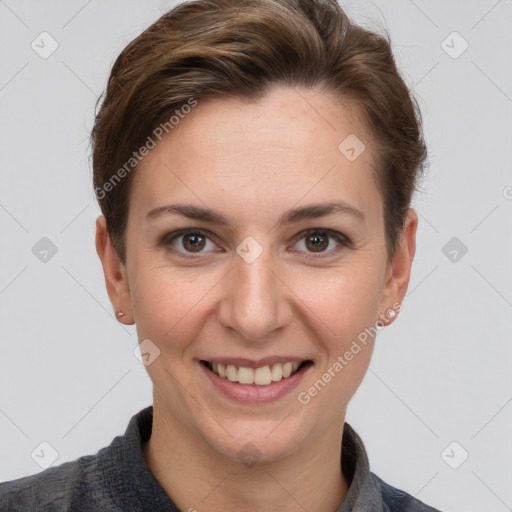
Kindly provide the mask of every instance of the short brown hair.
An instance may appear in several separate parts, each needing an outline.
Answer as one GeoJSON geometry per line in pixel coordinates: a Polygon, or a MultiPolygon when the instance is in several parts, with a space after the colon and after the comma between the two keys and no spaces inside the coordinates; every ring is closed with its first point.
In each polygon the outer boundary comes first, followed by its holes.
{"type": "Polygon", "coordinates": [[[422,134],[420,113],[416,103],[398,72],[388,38],[355,25],[334,0],[195,0],[180,4],[162,16],[125,48],[114,63],[102,104],[96,116],[91,136],[94,187],[113,245],[123,262],[126,258],[125,237],[131,184],[136,166],[135,151],[145,145],[156,126],[166,122],[185,105],[204,98],[231,97],[254,99],[262,97],[272,85],[303,86],[334,94],[341,99],[355,102],[360,108],[376,143],[378,163],[376,173],[384,204],[384,221],[388,254],[393,255],[414,192],[426,158],[426,149],[422,134]]]}

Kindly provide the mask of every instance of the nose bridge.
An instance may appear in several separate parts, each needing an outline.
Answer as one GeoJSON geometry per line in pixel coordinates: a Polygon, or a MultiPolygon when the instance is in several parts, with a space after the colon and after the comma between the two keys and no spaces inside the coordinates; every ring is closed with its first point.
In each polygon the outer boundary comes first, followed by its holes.
{"type": "Polygon", "coordinates": [[[219,321],[223,326],[236,330],[241,337],[254,342],[266,340],[276,330],[285,325],[289,317],[282,283],[271,269],[272,265],[272,257],[269,249],[262,250],[254,259],[255,247],[251,247],[242,243],[237,250],[237,254],[234,258],[234,267],[227,282],[221,303],[219,307],[219,321]],[[247,256],[252,252],[252,257],[247,256]]]}

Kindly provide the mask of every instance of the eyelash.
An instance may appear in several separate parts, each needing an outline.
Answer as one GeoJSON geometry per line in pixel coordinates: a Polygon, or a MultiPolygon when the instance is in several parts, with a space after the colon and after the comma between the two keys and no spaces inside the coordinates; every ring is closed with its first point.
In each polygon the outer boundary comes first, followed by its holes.
{"type": "MultiPolygon", "coordinates": [[[[345,248],[353,248],[353,244],[349,238],[341,233],[329,229],[314,228],[303,231],[297,235],[298,238],[296,243],[313,234],[318,234],[322,236],[327,236],[339,243],[339,247],[331,250],[316,253],[312,252],[307,253],[314,256],[306,256],[307,259],[316,259],[333,255],[338,253],[345,248]]],[[[169,233],[162,237],[159,246],[165,247],[171,252],[185,258],[195,259],[202,254],[202,252],[197,253],[183,252],[174,248],[172,242],[181,237],[188,235],[195,235],[202,236],[213,242],[208,231],[197,229],[187,229],[169,233]]]]}

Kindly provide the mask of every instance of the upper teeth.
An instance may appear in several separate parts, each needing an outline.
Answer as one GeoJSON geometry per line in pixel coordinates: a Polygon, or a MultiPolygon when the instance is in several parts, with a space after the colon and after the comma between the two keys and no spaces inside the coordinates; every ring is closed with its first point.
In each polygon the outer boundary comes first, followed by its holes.
{"type": "Polygon", "coordinates": [[[287,362],[283,364],[280,363],[257,368],[239,367],[230,364],[226,365],[222,363],[211,363],[213,372],[221,377],[226,378],[232,382],[238,382],[241,384],[254,384],[263,386],[271,384],[271,382],[276,382],[288,377],[299,368],[300,362],[287,362]]]}

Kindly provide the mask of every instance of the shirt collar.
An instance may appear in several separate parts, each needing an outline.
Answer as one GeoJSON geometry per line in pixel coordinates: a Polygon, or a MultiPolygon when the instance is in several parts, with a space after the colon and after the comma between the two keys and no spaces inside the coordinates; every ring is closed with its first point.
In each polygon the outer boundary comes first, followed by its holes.
{"type": "MultiPolygon", "coordinates": [[[[136,505],[139,510],[158,510],[162,512],[180,512],[150,471],[144,458],[142,448],[151,436],[153,416],[153,407],[149,406],[132,417],[124,435],[116,437],[108,448],[101,451],[99,463],[106,475],[119,473],[119,468],[126,468],[118,481],[112,484],[112,490],[120,503],[125,505],[127,509],[136,505]]],[[[350,424],[345,423],[343,433],[341,467],[343,474],[349,485],[347,496],[336,512],[383,512],[381,489],[370,472],[367,454],[362,441],[350,424]]]]}
{"type": "Polygon", "coordinates": [[[342,450],[341,465],[343,474],[349,485],[349,489],[346,498],[336,512],[383,512],[383,500],[380,488],[370,472],[368,456],[362,440],[351,426],[345,421],[342,442],[342,450]]]}
{"type": "Polygon", "coordinates": [[[138,510],[142,511],[157,510],[161,512],[180,512],[165,492],[148,467],[143,454],[142,447],[149,439],[152,431],[153,407],[149,406],[132,417],[124,435],[116,437],[108,448],[99,452],[100,458],[101,472],[106,475],[119,475],[120,469],[124,472],[110,482],[110,489],[113,496],[121,506],[123,510],[138,510]]]}

